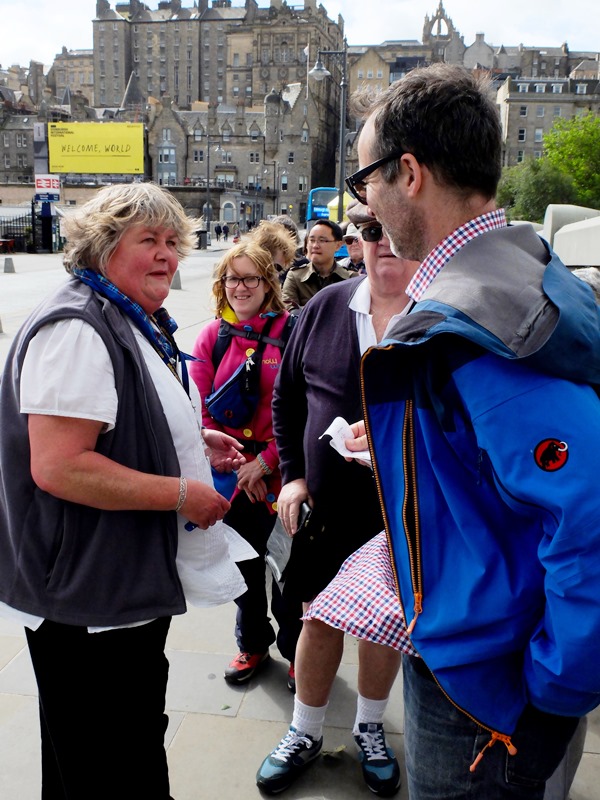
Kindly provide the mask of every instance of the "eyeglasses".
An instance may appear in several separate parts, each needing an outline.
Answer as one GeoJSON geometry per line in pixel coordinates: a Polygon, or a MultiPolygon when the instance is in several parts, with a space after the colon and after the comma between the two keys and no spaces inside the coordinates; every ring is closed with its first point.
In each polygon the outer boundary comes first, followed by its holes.
{"type": "Polygon", "coordinates": [[[343,241],[346,245],[350,245],[355,244],[359,241],[358,237],[353,236],[344,237],[343,241]]]}
{"type": "Polygon", "coordinates": [[[321,237],[316,238],[312,237],[309,237],[307,241],[311,244],[325,244],[334,242],[336,240],[331,240],[321,237]]]}
{"type": "Polygon", "coordinates": [[[362,237],[364,241],[371,242],[376,242],[380,241],[383,235],[383,229],[380,223],[374,223],[360,228],[360,232],[362,237]]]}
{"type": "Polygon", "coordinates": [[[252,275],[250,276],[241,277],[235,276],[225,276],[221,279],[226,288],[237,288],[241,282],[247,289],[253,289],[258,287],[261,281],[266,280],[261,276],[252,275]]]}
{"type": "Polygon", "coordinates": [[[345,182],[350,193],[362,204],[367,204],[366,193],[367,186],[364,181],[373,172],[385,164],[398,159],[406,152],[402,150],[397,150],[387,156],[375,161],[358,171],[345,178],[345,182]]]}

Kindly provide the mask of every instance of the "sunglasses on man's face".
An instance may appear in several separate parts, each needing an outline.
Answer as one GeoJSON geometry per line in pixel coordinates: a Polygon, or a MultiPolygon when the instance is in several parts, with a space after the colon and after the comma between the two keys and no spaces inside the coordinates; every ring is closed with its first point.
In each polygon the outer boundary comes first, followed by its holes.
{"type": "Polygon", "coordinates": [[[355,244],[359,241],[358,237],[352,236],[348,236],[343,238],[343,240],[346,245],[351,245],[355,244]]]}
{"type": "Polygon", "coordinates": [[[362,204],[367,204],[366,192],[367,186],[364,180],[376,170],[385,164],[398,159],[406,152],[398,150],[386,156],[373,162],[360,170],[345,178],[345,182],[350,193],[362,204]]]}
{"type": "Polygon", "coordinates": [[[372,223],[374,224],[366,225],[360,228],[360,232],[362,237],[364,241],[371,242],[376,242],[380,241],[383,235],[383,230],[381,224],[377,223],[372,223]]]}

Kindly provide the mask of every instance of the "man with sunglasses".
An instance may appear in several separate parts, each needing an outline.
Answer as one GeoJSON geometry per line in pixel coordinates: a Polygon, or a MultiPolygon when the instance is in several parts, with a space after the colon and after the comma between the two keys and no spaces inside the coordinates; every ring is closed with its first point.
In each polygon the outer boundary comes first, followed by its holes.
{"type": "Polygon", "coordinates": [[[366,269],[363,254],[363,239],[359,230],[354,224],[350,222],[347,227],[343,237],[343,241],[346,246],[348,253],[348,257],[339,260],[339,264],[349,270],[362,274],[366,274],[366,269]]]}
{"type": "Polygon", "coordinates": [[[545,783],[562,757],[580,718],[598,704],[600,693],[600,504],[594,483],[600,449],[600,403],[593,387],[600,385],[600,333],[594,297],[564,266],[530,226],[508,226],[494,199],[500,172],[502,144],[498,113],[484,86],[466,70],[442,64],[415,70],[361,107],[365,121],[358,147],[360,170],[346,180],[350,191],[377,215],[398,254],[422,262],[406,290],[414,305],[410,314],[395,325],[384,348],[372,348],[361,363],[365,423],[356,423],[349,449],[365,448],[365,424],[392,554],[392,565],[413,651],[403,658],[406,762],[410,800],[543,798],[545,783]]]}
{"type": "Polygon", "coordinates": [[[316,294],[324,287],[337,283],[350,277],[356,277],[356,273],[339,265],[335,258],[335,253],[338,249],[342,240],[342,230],[338,224],[328,219],[318,221],[307,233],[306,246],[309,263],[289,270],[282,288],[284,304],[289,311],[302,308],[316,294]]]}
{"type": "MultiPolygon", "coordinates": [[[[285,576],[284,597],[308,602],[324,589],[350,554],[381,531],[383,524],[372,474],[356,463],[343,460],[330,446],[328,438],[319,438],[337,415],[352,420],[360,411],[359,369],[361,353],[384,338],[388,329],[406,313],[409,302],[404,290],[419,264],[394,256],[382,228],[365,207],[357,203],[346,212],[361,233],[368,277],[330,287],[319,293],[304,309],[284,355],[274,394],[273,419],[284,485],[278,499],[278,513],[289,535],[295,535],[301,502],[308,501],[312,508],[310,527],[295,538],[285,576]]],[[[309,608],[295,653],[296,693],[292,725],[278,746],[264,761],[257,774],[258,787],[271,794],[285,790],[319,754],[328,699],[343,652],[343,629],[330,626],[323,617],[312,616],[309,608]]],[[[392,796],[400,787],[400,770],[393,752],[387,747],[382,718],[400,663],[399,651],[404,645],[402,628],[398,627],[391,638],[375,643],[360,635],[357,715],[353,731],[366,784],[377,796],[392,796]]]]}

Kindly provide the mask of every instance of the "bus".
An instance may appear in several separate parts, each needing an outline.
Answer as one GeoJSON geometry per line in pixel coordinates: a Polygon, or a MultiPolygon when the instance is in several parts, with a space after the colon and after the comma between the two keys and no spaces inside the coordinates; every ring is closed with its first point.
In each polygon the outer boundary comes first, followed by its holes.
{"type": "Polygon", "coordinates": [[[338,196],[339,189],[335,187],[317,187],[309,191],[308,198],[306,216],[306,225],[307,229],[313,226],[316,220],[324,218],[329,218],[329,212],[328,203],[338,196]]]}

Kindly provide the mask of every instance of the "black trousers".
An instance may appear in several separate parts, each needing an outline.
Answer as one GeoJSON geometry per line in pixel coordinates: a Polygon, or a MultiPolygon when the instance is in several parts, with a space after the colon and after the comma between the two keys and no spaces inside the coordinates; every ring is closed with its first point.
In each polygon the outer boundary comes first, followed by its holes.
{"type": "Polygon", "coordinates": [[[25,629],[39,691],[42,752],[42,800],[131,800],[138,797],[147,800],[168,800],[170,796],[164,736],[168,721],[164,711],[169,666],[164,651],[171,618],[161,618],[145,625],[89,634],[86,628],[66,625],[45,621],[36,632],[25,629]]]}
{"type": "Polygon", "coordinates": [[[277,636],[268,616],[268,602],[265,569],[265,557],[267,540],[275,524],[275,515],[269,513],[264,502],[251,503],[247,495],[242,491],[234,499],[224,521],[238,532],[259,554],[258,558],[237,563],[247,585],[247,591],[235,600],[237,608],[235,635],[238,649],[251,653],[264,653],[275,640],[282,656],[289,661],[294,662],[296,644],[302,628],[302,606],[300,601],[284,602],[276,582],[272,580],[271,611],[279,626],[277,636]]]}

